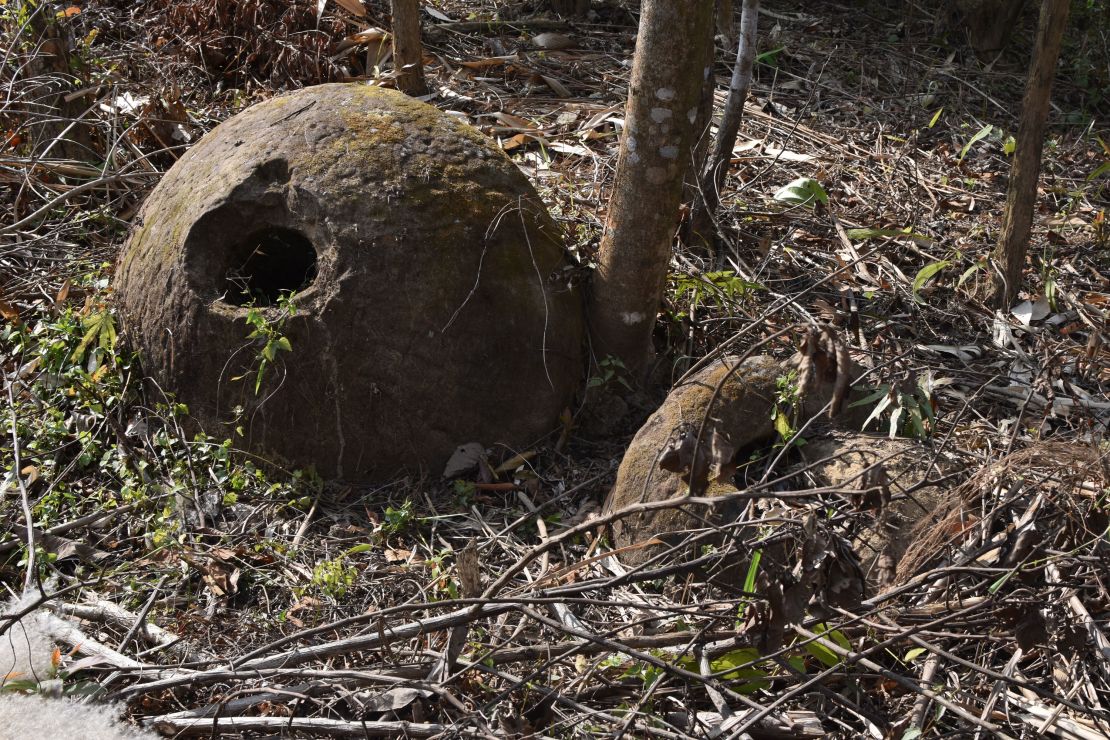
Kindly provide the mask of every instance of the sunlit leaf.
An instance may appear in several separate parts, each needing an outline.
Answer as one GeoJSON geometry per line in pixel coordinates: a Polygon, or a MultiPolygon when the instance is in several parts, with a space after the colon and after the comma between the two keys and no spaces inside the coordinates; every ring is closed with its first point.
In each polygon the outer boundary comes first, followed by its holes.
{"type": "Polygon", "coordinates": [[[816,179],[803,177],[795,180],[778,190],[773,197],[777,201],[800,205],[806,205],[818,201],[822,203],[828,203],[828,194],[816,179]]]}
{"type": "Polygon", "coordinates": [[[905,654],[904,659],[905,662],[911,662],[926,652],[926,649],[921,647],[911,649],[905,654]]]}
{"type": "Polygon", "coordinates": [[[993,129],[993,125],[989,124],[978,131],[965,145],[961,150],[958,159],[961,162],[974,144],[981,140],[990,134],[993,129]]]}
{"type": "Polygon", "coordinates": [[[949,260],[943,260],[926,265],[918,272],[913,282],[912,291],[916,300],[920,300],[918,293],[930,279],[951,264],[949,260]]]}
{"type": "Polygon", "coordinates": [[[92,314],[84,319],[82,323],[85,333],[73,354],[73,360],[80,362],[88,348],[95,342],[100,347],[106,351],[111,352],[114,348],[116,337],[115,319],[107,308],[92,314]]]}
{"type": "Polygon", "coordinates": [[[837,665],[842,661],[833,651],[821,644],[816,642],[809,642],[804,645],[804,650],[827,667],[833,667],[837,665]]]}
{"type": "Polygon", "coordinates": [[[762,555],[762,549],[757,549],[752,554],[751,560],[748,567],[744,582],[743,589],[746,593],[754,593],[755,590],[756,580],[762,555]]]}

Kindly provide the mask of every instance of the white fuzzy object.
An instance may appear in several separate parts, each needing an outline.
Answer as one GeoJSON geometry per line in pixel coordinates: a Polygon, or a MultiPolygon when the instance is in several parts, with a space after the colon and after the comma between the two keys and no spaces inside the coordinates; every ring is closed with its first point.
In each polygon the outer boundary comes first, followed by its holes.
{"type": "MultiPolygon", "coordinates": [[[[24,617],[0,635],[0,685],[10,680],[40,682],[51,678],[51,662],[54,644],[47,628],[47,620],[53,617],[43,610],[38,610],[24,617]]],[[[11,601],[3,608],[3,614],[8,615],[20,612],[35,603],[39,597],[38,593],[30,592],[22,597],[11,601]]],[[[0,619],[0,626],[6,624],[8,620],[0,619]]]]}
{"type": "MultiPolygon", "coordinates": [[[[9,681],[48,682],[52,673],[52,655],[55,645],[51,635],[53,625],[61,621],[42,608],[25,616],[0,635],[0,740],[154,740],[158,736],[131,726],[119,720],[120,708],[112,705],[83,704],[76,701],[3,691],[3,684],[9,681]]],[[[20,612],[37,602],[39,594],[31,592],[8,603],[2,611],[6,616],[20,612]]],[[[0,626],[7,621],[0,619],[0,626]]]]}
{"type": "Polygon", "coordinates": [[[63,699],[48,699],[40,696],[10,693],[0,695],[0,740],[156,740],[159,736],[126,724],[119,719],[119,707],[107,704],[82,704],[75,701],[63,699]]]}

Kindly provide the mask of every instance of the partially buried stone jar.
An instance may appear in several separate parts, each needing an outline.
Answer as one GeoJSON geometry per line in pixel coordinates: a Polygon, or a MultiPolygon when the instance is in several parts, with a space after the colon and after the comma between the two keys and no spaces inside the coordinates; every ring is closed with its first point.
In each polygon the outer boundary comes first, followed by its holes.
{"type": "Polygon", "coordinates": [[[480,133],[435,108],[392,91],[347,83],[309,88],[260,103],[216,127],[172,167],[145,203],[119,268],[117,291],[127,332],[150,375],[189,407],[191,417],[210,434],[227,435],[229,422],[243,427],[247,447],[295,465],[314,465],[325,476],[365,480],[423,466],[437,471],[459,442],[527,446],[553,427],[580,379],[583,323],[580,299],[569,286],[571,266],[553,222],[524,175],[480,133]],[[251,338],[250,316],[276,343],[267,351],[263,339],[251,338]]]}

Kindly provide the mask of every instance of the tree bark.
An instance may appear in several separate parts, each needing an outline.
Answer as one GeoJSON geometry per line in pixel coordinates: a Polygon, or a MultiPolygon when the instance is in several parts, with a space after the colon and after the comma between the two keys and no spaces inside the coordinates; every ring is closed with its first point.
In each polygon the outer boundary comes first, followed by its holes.
{"type": "Polygon", "coordinates": [[[413,97],[428,94],[428,89],[423,71],[419,0],[392,0],[392,14],[394,57],[394,63],[397,74],[396,83],[398,89],[413,97]]]}
{"type": "Polygon", "coordinates": [[[54,3],[42,3],[30,7],[29,28],[33,35],[36,51],[30,64],[25,68],[30,78],[22,83],[38,89],[39,94],[34,96],[40,104],[45,104],[50,112],[29,117],[32,122],[28,129],[36,156],[73,159],[82,161],[95,159],[95,151],[92,145],[93,125],[82,118],[88,103],[83,96],[67,101],[66,93],[80,85],[81,81],[74,73],[82,70],[79,59],[74,56],[75,42],[72,22],[67,15],[58,16],[59,7],[54,3]]]}
{"type": "MultiPolygon", "coordinates": [[[[700,174],[706,165],[712,143],[711,126],[714,111],[716,82],[713,72],[716,51],[714,25],[705,28],[705,38],[701,47],[704,51],[704,62],[707,73],[702,83],[701,97],[694,126],[694,139],[689,156],[689,167],[684,179],[683,202],[693,204],[697,199],[700,186],[700,174]]],[[[731,4],[731,0],[716,0],[715,18],[719,24],[722,1],[731,4]]],[[[688,222],[682,236],[683,243],[688,243],[691,232],[688,222]]]]}
{"type": "Polygon", "coordinates": [[[994,255],[1001,271],[995,273],[993,302],[996,308],[1006,310],[1018,296],[1037,196],[1037,188],[1051,88],[1069,9],[1069,0],[1043,0],[1036,41],[1024,98],[1001,233],[994,255]]]}
{"type": "Polygon", "coordinates": [[[703,82],[708,72],[701,46],[708,35],[705,27],[713,23],[714,0],[643,0],[625,120],[613,191],[590,296],[590,315],[595,357],[616,356],[636,378],[640,376],[651,353],[651,337],[667,275],[683,186],[703,82]]]}
{"type": "Polygon", "coordinates": [[[691,242],[701,241],[711,245],[714,239],[715,217],[720,200],[720,193],[724,185],[743,114],[743,106],[750,92],[757,40],[757,29],[759,0],[743,0],[739,42],[721,125],[719,129],[713,155],[706,168],[700,175],[700,187],[691,212],[691,242]]]}
{"type": "Polygon", "coordinates": [[[726,48],[730,48],[733,42],[733,36],[735,31],[734,14],[734,0],[717,0],[716,19],[716,29],[717,33],[724,37],[726,48]]]}

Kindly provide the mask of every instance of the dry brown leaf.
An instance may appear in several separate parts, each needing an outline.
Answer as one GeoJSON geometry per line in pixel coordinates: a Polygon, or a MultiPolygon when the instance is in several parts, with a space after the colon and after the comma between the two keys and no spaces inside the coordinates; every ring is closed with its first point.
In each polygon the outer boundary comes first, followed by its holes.
{"type": "Polygon", "coordinates": [[[521,117],[502,112],[491,113],[491,117],[502,123],[505,127],[522,131],[538,131],[541,129],[531,122],[521,117]]]}
{"type": "Polygon", "coordinates": [[[66,300],[70,291],[71,283],[68,279],[64,281],[55,298],[55,306],[60,307],[66,300]]]}
{"type": "Polygon", "coordinates": [[[535,137],[520,133],[506,140],[502,140],[501,145],[503,150],[509,151],[525,145],[530,141],[536,141],[535,137]]]}
{"type": "Polygon", "coordinates": [[[463,61],[458,64],[463,67],[471,69],[483,69],[491,67],[504,65],[513,62],[518,61],[518,55],[513,55],[489,57],[481,59],[463,61]]]}
{"type": "Polygon", "coordinates": [[[536,450],[531,450],[513,456],[507,460],[495,469],[494,473],[498,475],[512,471],[534,457],[538,454],[536,450]]]}
{"type": "Polygon", "coordinates": [[[403,549],[394,549],[386,548],[383,554],[387,563],[397,563],[406,562],[410,559],[412,555],[411,551],[403,549]]]}
{"type": "Polygon", "coordinates": [[[376,27],[370,27],[363,30],[347,36],[344,40],[359,43],[379,42],[388,39],[390,35],[389,31],[376,27]]]}
{"type": "Polygon", "coordinates": [[[573,96],[569,89],[558,80],[552,77],[545,75],[539,75],[540,79],[558,96],[562,98],[569,98],[573,96]]]}
{"type": "Polygon", "coordinates": [[[13,305],[2,299],[0,299],[0,315],[14,325],[19,327],[19,312],[13,305]]]}
{"type": "Polygon", "coordinates": [[[531,39],[532,44],[540,49],[551,51],[565,49],[575,46],[575,41],[567,35],[553,32],[548,32],[537,35],[531,39]]]}

